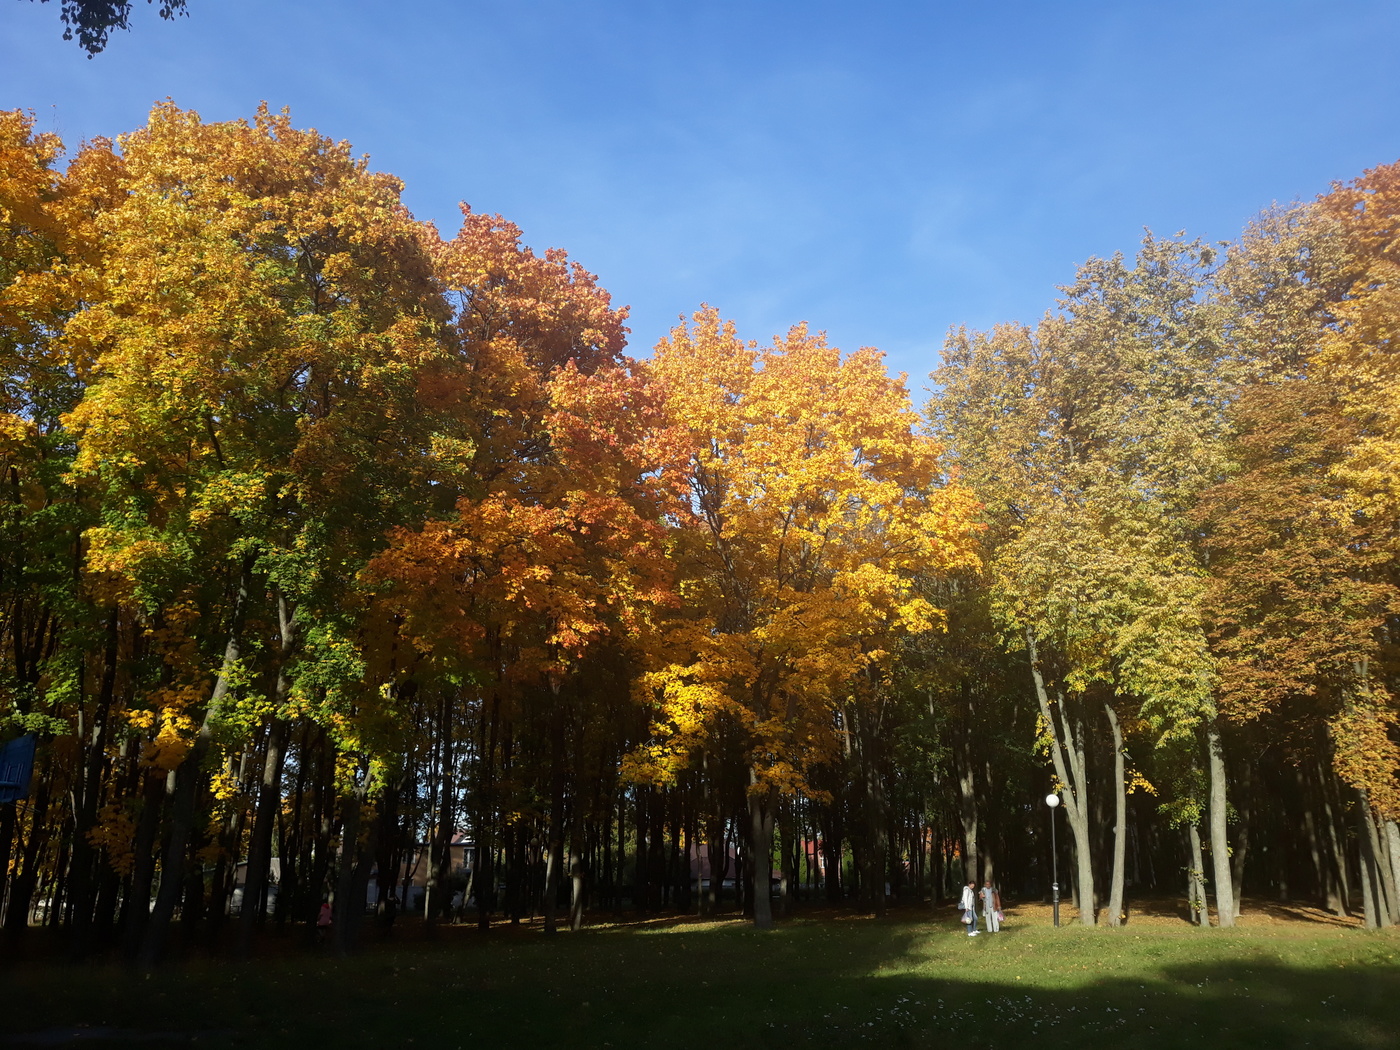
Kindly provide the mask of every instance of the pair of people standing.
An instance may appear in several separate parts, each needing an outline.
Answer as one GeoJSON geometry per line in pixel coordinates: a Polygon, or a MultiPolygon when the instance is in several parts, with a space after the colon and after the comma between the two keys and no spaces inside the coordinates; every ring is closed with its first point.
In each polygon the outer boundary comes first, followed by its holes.
{"type": "Polygon", "coordinates": [[[988,932],[999,932],[1002,915],[999,892],[989,879],[979,891],[974,880],[969,880],[963,889],[959,908],[963,911],[962,920],[966,926],[968,936],[975,936],[979,934],[977,926],[977,905],[979,897],[982,903],[982,914],[988,932]]]}

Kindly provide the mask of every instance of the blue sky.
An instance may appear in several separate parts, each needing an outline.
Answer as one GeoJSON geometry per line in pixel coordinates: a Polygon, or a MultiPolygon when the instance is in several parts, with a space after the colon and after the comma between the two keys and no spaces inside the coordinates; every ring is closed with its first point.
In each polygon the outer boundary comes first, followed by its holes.
{"type": "Polygon", "coordinates": [[[844,349],[874,344],[920,389],[949,325],[1037,319],[1086,257],[1132,250],[1144,227],[1229,240],[1251,215],[1272,202],[1310,197],[1375,165],[1400,160],[1400,1],[1102,2],[686,2],[682,0],[428,0],[399,4],[353,0],[189,0],[190,16],[166,23],[139,1],[133,24],[93,60],[61,37],[57,5],[0,0],[0,107],[33,109],[40,129],[58,131],[68,143],[139,127],[152,102],[167,96],[211,120],[250,116],[261,99],[371,156],[372,166],[401,176],[413,212],[452,233],[458,200],[516,222],[533,248],[563,247],[632,310],[632,353],[643,354],[683,314],[708,301],[760,341],[804,319],[844,349]]]}

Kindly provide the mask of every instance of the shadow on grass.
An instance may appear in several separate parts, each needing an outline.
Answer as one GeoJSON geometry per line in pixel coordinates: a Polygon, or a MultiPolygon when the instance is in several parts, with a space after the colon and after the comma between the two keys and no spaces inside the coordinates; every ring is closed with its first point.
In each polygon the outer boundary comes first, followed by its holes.
{"type": "Polygon", "coordinates": [[[859,1044],[899,1047],[1040,1048],[1310,1047],[1355,1050],[1395,1046],[1400,1025],[1400,941],[1392,936],[1330,931],[1309,940],[1203,931],[1189,937],[1019,927],[971,940],[945,923],[798,920],[763,934],[735,921],[671,923],[543,937],[468,932],[405,948],[388,948],[345,959],[311,955],[244,964],[208,961],[146,979],[109,969],[30,968],[6,975],[0,990],[0,1045],[142,1046],[142,1034],[155,1037],[148,1045],[307,1047],[545,1047],[788,1048],[859,1044]],[[85,1024],[91,1036],[80,1043],[35,1042],[34,1036],[70,1036],[85,1024]]]}

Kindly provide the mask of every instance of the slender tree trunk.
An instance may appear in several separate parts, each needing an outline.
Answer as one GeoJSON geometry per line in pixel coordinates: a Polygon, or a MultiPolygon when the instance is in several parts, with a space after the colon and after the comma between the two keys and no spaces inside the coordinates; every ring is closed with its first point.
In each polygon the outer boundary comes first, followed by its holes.
{"type": "Polygon", "coordinates": [[[728,862],[725,827],[723,819],[716,813],[707,818],[707,849],[709,861],[709,883],[702,896],[701,914],[708,916],[716,914],[720,907],[722,896],[722,882],[727,872],[728,862]]]}
{"type": "Polygon", "coordinates": [[[272,840],[282,797],[281,786],[282,771],[290,724],[280,716],[292,691],[288,665],[296,645],[298,624],[286,596],[278,591],[279,642],[277,676],[274,695],[275,709],[269,723],[261,779],[249,846],[240,924],[239,943],[240,951],[245,954],[250,950],[254,931],[264,923],[268,882],[271,866],[272,840]]]}
{"type": "Polygon", "coordinates": [[[286,741],[291,727],[285,720],[274,716],[270,721],[257,802],[250,839],[240,919],[239,950],[246,954],[251,948],[254,931],[264,923],[270,873],[273,835],[281,799],[281,780],[286,741]]]}
{"type": "MultiPolygon", "coordinates": [[[[551,801],[548,838],[548,853],[545,880],[543,909],[545,934],[552,935],[558,931],[556,916],[560,881],[563,866],[565,783],[564,758],[564,732],[563,715],[559,701],[559,684],[551,682],[552,702],[549,716],[551,801]]],[[[643,860],[639,850],[638,865],[640,870],[643,860]]]]}
{"type": "Polygon", "coordinates": [[[1363,895],[1364,921],[1366,929],[1378,929],[1390,925],[1390,921],[1380,851],[1380,844],[1367,793],[1361,789],[1357,789],[1358,800],[1357,811],[1361,885],[1363,895]]]}
{"type": "Polygon", "coordinates": [[[754,926],[761,929],[771,928],[773,922],[771,899],[772,857],[774,818],[778,797],[777,789],[767,788],[760,792],[751,789],[759,782],[757,772],[751,769],[748,801],[750,828],[750,847],[747,867],[751,876],[754,926]]]}
{"type": "Polygon", "coordinates": [[[455,777],[454,773],[455,757],[453,746],[454,707],[450,693],[439,697],[438,709],[438,790],[434,832],[430,849],[428,884],[432,888],[428,899],[432,909],[425,908],[425,922],[430,925],[449,913],[452,898],[451,885],[451,848],[455,830],[455,777]]]}
{"type": "Polygon", "coordinates": [[[205,760],[213,745],[213,738],[241,660],[243,626],[251,585],[252,557],[244,560],[239,578],[223,660],[196,740],[175,772],[175,788],[170,809],[170,828],[162,854],[160,886],[140,953],[143,968],[152,969],[163,956],[169,928],[180,897],[184,863],[195,824],[198,795],[205,760]]]}
{"type": "Polygon", "coordinates": [[[583,822],[577,812],[571,822],[569,861],[571,882],[570,927],[574,932],[580,930],[583,924],[585,900],[585,867],[583,855],[583,822]]]}
{"type": "Polygon", "coordinates": [[[752,919],[754,914],[752,889],[753,867],[751,860],[752,848],[751,814],[747,799],[743,799],[745,809],[733,819],[735,859],[735,876],[734,883],[736,908],[743,917],[752,919]]]}
{"type": "MultiPolygon", "coordinates": [[[[1400,830],[1395,821],[1386,819],[1382,822],[1381,829],[1383,844],[1383,853],[1390,869],[1393,882],[1397,885],[1397,895],[1400,895],[1400,830]]],[[[1392,921],[1400,925],[1400,900],[1396,900],[1396,909],[1392,914],[1392,921]]]]}
{"type": "Polygon", "coordinates": [[[29,833],[10,883],[3,928],[8,938],[18,938],[26,933],[29,925],[31,904],[39,882],[40,869],[49,832],[48,814],[51,794],[49,769],[36,774],[36,782],[28,812],[29,833]]]}
{"type": "MultiPolygon", "coordinates": [[[[214,841],[219,851],[210,883],[205,933],[211,947],[217,947],[228,912],[236,877],[237,860],[246,816],[245,809],[240,806],[232,810],[225,818],[214,841]]],[[[246,751],[239,758],[235,782],[241,790],[247,782],[251,755],[246,751]]],[[[234,764],[231,759],[226,762],[226,772],[231,771],[234,764]]],[[[249,907],[245,886],[244,907],[249,907]]]]}
{"type": "MultiPolygon", "coordinates": [[[[862,878],[864,894],[870,908],[877,917],[884,917],[887,909],[885,889],[888,846],[887,810],[883,781],[880,775],[881,758],[879,748],[880,727],[878,710],[872,702],[858,720],[853,718],[859,742],[857,754],[864,798],[866,838],[863,848],[862,878]]],[[[975,806],[974,802],[974,836],[975,840],[975,806]]]]}
{"type": "Polygon", "coordinates": [[[9,885],[10,864],[17,821],[17,800],[0,804],[0,915],[2,915],[9,885]]]}
{"type": "Polygon", "coordinates": [[[1354,902],[1349,873],[1350,868],[1344,843],[1340,798],[1335,795],[1335,775],[1319,759],[1317,763],[1318,788],[1327,840],[1331,876],[1336,886],[1330,897],[1335,901],[1334,911],[1339,917],[1348,914],[1354,902]]]}
{"type": "Polygon", "coordinates": [[[1122,731],[1117,714],[1111,703],[1106,701],[1104,705],[1105,713],[1110,727],[1112,744],[1114,752],[1115,802],[1115,815],[1108,923],[1112,927],[1120,926],[1124,913],[1124,888],[1127,826],[1127,807],[1125,757],[1122,731]]]}
{"type": "Polygon", "coordinates": [[[1301,800],[1303,824],[1303,828],[1308,848],[1312,872],[1314,876],[1318,902],[1330,910],[1334,910],[1330,892],[1332,884],[1329,873],[1326,868],[1314,808],[1312,791],[1304,776],[1301,768],[1295,766],[1294,773],[1301,800]]]}
{"type": "Polygon", "coordinates": [[[89,838],[90,831],[95,827],[102,793],[102,780],[108,737],[109,714],[114,697],[117,666],[118,616],[115,606],[109,613],[98,697],[90,733],[79,733],[80,740],[86,737],[87,751],[81,786],[75,792],[73,845],[71,862],[72,882],[70,897],[73,917],[69,955],[76,960],[84,957],[89,950],[94,908],[93,894],[97,857],[89,838]]]}
{"type": "Polygon", "coordinates": [[[794,895],[798,878],[798,869],[795,854],[796,842],[795,821],[793,809],[794,803],[790,800],[784,800],[780,802],[779,819],[782,864],[780,878],[780,914],[786,918],[792,914],[794,895]]]}
{"type": "Polygon", "coordinates": [[[1207,927],[1209,923],[1205,891],[1202,848],[1198,825],[1193,821],[1188,827],[1188,906],[1193,924],[1207,927]]]}
{"type": "Polygon", "coordinates": [[[1079,920],[1082,925],[1095,925],[1095,894],[1084,769],[1083,736],[1082,726],[1075,734],[1065,710],[1062,697],[1056,697],[1055,706],[1061,718],[1058,722],[1046,689],[1033,633],[1028,627],[1025,632],[1036,694],[1041,713],[1051,733],[1051,756],[1058,778],[1064,786],[1062,801],[1074,840],[1078,878],[1079,920]]]}
{"type": "Polygon", "coordinates": [[[378,819],[380,827],[377,837],[375,910],[377,918],[387,929],[391,929],[397,914],[397,876],[402,864],[405,845],[404,823],[401,818],[400,807],[404,793],[410,782],[410,776],[406,764],[398,773],[394,781],[387,785],[382,793],[378,807],[378,819]]]}
{"type": "Polygon", "coordinates": [[[349,953],[357,946],[359,932],[366,909],[369,871],[375,852],[378,821],[371,821],[368,830],[368,842],[362,845],[360,841],[365,805],[376,789],[368,759],[362,759],[360,780],[343,800],[342,834],[333,913],[335,948],[341,954],[349,953]]]}
{"type": "Polygon", "coordinates": [[[1246,761],[1236,763],[1238,775],[1238,789],[1236,793],[1236,805],[1237,819],[1234,849],[1231,858],[1232,885],[1234,900],[1234,913],[1237,918],[1241,914],[1244,871],[1251,841],[1253,777],[1251,763],[1246,761]]]}
{"type": "MultiPolygon", "coordinates": [[[[492,690],[489,717],[479,729],[479,738],[482,742],[476,796],[476,868],[475,875],[478,928],[483,931],[489,929],[496,879],[494,860],[497,813],[495,763],[499,743],[503,775],[508,773],[513,758],[514,739],[509,724],[502,734],[499,685],[492,690]]],[[[528,885],[525,835],[523,829],[513,822],[506,843],[509,860],[507,893],[511,898],[508,904],[512,923],[518,924],[524,912],[528,885]]]]}
{"type": "Polygon", "coordinates": [[[667,797],[660,788],[652,787],[647,810],[648,831],[646,863],[648,867],[648,904],[649,910],[657,910],[665,907],[666,881],[665,846],[665,816],[667,797]]]}
{"type": "Polygon", "coordinates": [[[1394,925],[1397,921],[1397,889],[1394,872],[1390,863],[1389,850],[1383,826],[1370,805],[1368,793],[1362,791],[1361,796],[1370,848],[1378,877],[1383,907],[1379,908],[1383,926],[1394,925]]]}
{"type": "Polygon", "coordinates": [[[314,814],[316,832],[307,861],[300,865],[307,871],[301,918],[307,925],[308,934],[313,936],[322,900],[329,901],[332,895],[329,878],[332,855],[331,842],[341,823],[335,815],[336,797],[334,779],[336,748],[323,728],[318,735],[317,757],[320,761],[314,814]]]}
{"type": "Polygon", "coordinates": [[[968,757],[966,739],[959,744],[962,756],[957,773],[959,796],[959,813],[963,842],[964,881],[979,879],[980,865],[978,833],[978,814],[973,771],[968,757]]]}
{"type": "Polygon", "coordinates": [[[165,800],[167,782],[173,783],[173,772],[161,777],[158,770],[148,770],[143,777],[144,786],[143,799],[135,835],[133,868],[128,892],[123,908],[123,955],[132,963],[137,959],[150,915],[152,890],[156,866],[155,849],[162,809],[165,800]]]}
{"type": "Polygon", "coordinates": [[[204,849],[214,843],[214,837],[207,828],[196,828],[186,854],[182,868],[183,874],[183,884],[181,888],[180,917],[183,946],[188,949],[196,944],[196,935],[208,912],[205,897],[205,866],[199,856],[204,849]]]}
{"type": "Polygon", "coordinates": [[[823,874],[825,894],[828,903],[837,904],[843,900],[844,892],[842,867],[844,848],[840,818],[834,802],[826,807],[826,819],[822,840],[823,874]]]}
{"type": "Polygon", "coordinates": [[[1227,787],[1225,766],[1219,726],[1215,720],[1207,722],[1206,731],[1209,767],[1210,803],[1210,832],[1215,896],[1219,926],[1223,928],[1233,927],[1235,923],[1233,884],[1227,822],[1227,787]]]}
{"type": "Polygon", "coordinates": [[[352,937],[350,929],[352,911],[363,909],[363,901],[352,901],[353,869],[361,822],[361,799],[358,791],[352,789],[351,793],[343,798],[341,806],[343,814],[339,856],[337,866],[332,915],[335,946],[338,952],[345,953],[350,950],[352,937]]]}

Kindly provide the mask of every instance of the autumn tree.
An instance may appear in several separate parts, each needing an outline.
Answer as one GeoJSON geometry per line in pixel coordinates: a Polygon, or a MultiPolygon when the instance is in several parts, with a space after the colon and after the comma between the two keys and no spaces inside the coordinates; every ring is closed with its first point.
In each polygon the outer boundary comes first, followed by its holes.
{"type": "MultiPolygon", "coordinates": [[[[65,814],[62,793],[50,792],[48,773],[63,766],[55,744],[66,728],[62,706],[49,702],[47,685],[56,677],[68,683],[83,661],[81,651],[64,644],[71,630],[88,626],[72,569],[76,534],[86,513],[62,478],[74,450],[59,421],[80,392],[54,343],[74,305],[70,289],[54,272],[71,246],[63,214],[63,179],[55,167],[62,150],[56,136],[34,133],[32,117],[17,111],[0,112],[0,461],[5,493],[0,516],[0,641],[6,656],[0,676],[0,742],[26,735],[36,745],[40,777],[23,819],[17,799],[0,803],[0,899],[9,900],[4,927],[12,934],[23,930],[47,841],[65,814]]],[[[91,794],[87,777],[73,781],[81,821],[91,794]]]]}
{"type": "Polygon", "coordinates": [[[1305,207],[1266,212],[1223,257],[1196,241],[1146,239],[1136,259],[1091,260],[1041,324],[952,333],[926,430],[875,350],[844,355],[800,326],[761,349],[705,308],[640,363],[625,356],[626,312],[562,250],[532,251],[509,221],[469,211],[450,241],[403,209],[398,182],[283,113],[214,125],[166,103],[134,134],[88,144],[60,171],[61,146],[20,113],[0,117],[0,744],[26,732],[38,745],[29,796],[0,803],[0,894],[10,935],[42,909],[77,957],[105,942],[154,962],[177,911],[187,934],[215,945],[243,868],[240,943],[249,948],[264,918],[310,926],[323,899],[334,898],[336,947],[353,947],[372,881],[382,908],[426,871],[426,921],[442,919],[455,892],[475,897],[479,924],[542,914],[546,930],[583,923],[586,907],[718,910],[731,873],[739,905],[767,925],[775,857],[784,914],[808,896],[939,900],[954,877],[992,878],[1025,893],[1045,886],[1043,823],[1024,804],[1055,785],[1073,828],[1081,919],[1122,917],[1126,883],[1176,882],[1183,854],[1194,921],[1207,923],[1206,884],[1228,925],[1248,866],[1251,890],[1305,887],[1376,926],[1400,919],[1394,332],[1395,170],[1383,167],[1305,207]],[[1158,803],[1129,795],[1150,777],[1158,803]]]}
{"type": "Polygon", "coordinates": [[[1122,912],[1126,800],[1123,725],[1127,717],[1148,719],[1161,739],[1203,733],[1211,776],[1216,885],[1223,924],[1232,922],[1223,768],[1214,720],[1213,677],[1200,611],[1204,574],[1183,517],[1196,492],[1222,470],[1222,414],[1234,366],[1220,339],[1219,311],[1204,291],[1213,251],[1199,244],[1148,237],[1131,266],[1121,256],[1089,262],[1065,291],[1061,316],[1049,317],[1034,330],[1006,324],[988,333],[955,332],[947,344],[931,414],[995,519],[997,601],[1008,639],[1025,646],[1051,755],[1076,845],[1081,922],[1094,922],[1094,878],[1087,799],[1086,720],[1096,707],[1108,728],[1115,809],[1115,834],[1108,921],[1116,926],[1122,912]]]}
{"type": "MultiPolygon", "coordinates": [[[[654,607],[670,600],[655,476],[661,433],[655,396],[622,354],[625,311],[614,309],[593,277],[557,250],[538,256],[519,244],[520,230],[502,220],[465,211],[461,232],[438,253],[438,271],[455,305],[452,359],[433,371],[425,394],[460,421],[456,435],[442,433],[434,450],[440,487],[454,499],[417,526],[399,528],[369,571],[410,646],[428,661],[421,673],[457,672],[486,700],[491,737],[531,705],[542,706],[548,739],[549,852],[545,891],[546,925],[555,928],[554,900],[564,870],[567,728],[583,726],[575,712],[588,694],[578,669],[594,652],[636,636],[654,607]]],[[[479,806],[492,796],[494,746],[479,754],[479,806]]],[[[478,812],[480,834],[489,836],[495,812],[478,812]]],[[[445,813],[438,835],[452,826],[445,813]]]]}
{"type": "MultiPolygon", "coordinates": [[[[1324,778],[1334,773],[1359,792],[1363,886],[1368,922],[1395,921],[1396,882],[1389,842],[1395,817],[1397,750],[1390,737],[1395,720],[1387,626],[1397,607],[1391,527],[1395,513],[1384,476],[1387,411],[1382,327],[1387,274],[1383,250],[1365,233],[1374,221],[1362,180],[1311,205],[1263,214],[1232,249],[1222,275],[1233,313],[1232,336],[1256,365],[1232,407],[1234,474],[1205,493],[1196,512],[1210,560],[1212,639],[1222,670],[1222,709],[1241,725],[1267,725],[1275,740],[1286,740],[1292,761],[1324,778]]],[[[1333,855],[1334,872],[1321,873],[1323,895],[1339,909],[1346,862],[1332,850],[1316,851],[1333,855]]]]}
{"type": "Polygon", "coordinates": [[[733,326],[707,307],[658,344],[648,372],[663,391],[668,419],[685,441],[678,474],[683,500],[673,511],[674,547],[684,603],[640,681],[641,694],[654,708],[654,741],[636,759],[636,772],[665,779],[713,744],[722,730],[735,741],[747,770],[747,799],[755,923],[769,926],[773,825],[780,796],[806,789],[808,771],[834,754],[837,715],[854,691],[856,679],[881,673],[890,655],[890,634],[935,629],[941,614],[911,586],[913,574],[968,564],[973,503],[968,492],[945,478],[938,444],[920,432],[901,381],[887,376],[878,353],[867,349],[845,356],[800,325],[762,352],[737,337],[733,326]]]}
{"type": "MultiPolygon", "coordinates": [[[[156,108],[146,129],[121,139],[121,158],[88,168],[115,185],[118,202],[91,220],[100,249],[80,273],[86,307],[66,328],[65,341],[90,384],[66,421],[80,443],[73,474],[103,492],[104,520],[85,535],[89,571],[115,596],[167,631],[166,676],[146,699],[169,745],[155,761],[178,770],[159,896],[144,950],[152,960],[180,895],[180,867],[192,841],[201,776],[255,731],[271,733],[265,792],[275,799],[280,744],[293,701],[295,656],[310,642],[310,664],[343,644],[344,572],[374,549],[422,470],[426,437],[417,431],[414,403],[421,364],[435,354],[445,310],[431,274],[428,240],[400,203],[395,179],[372,173],[340,145],[263,109],[254,123],[209,124],[168,104],[156,108]]],[[[254,837],[254,871],[264,870],[274,808],[264,803],[254,837]]],[[[341,692],[322,680],[297,703],[336,703],[341,692]]]]}
{"type": "Polygon", "coordinates": [[[1348,487],[1345,505],[1355,523],[1369,531],[1363,579],[1390,592],[1383,620],[1374,620],[1371,652],[1354,657],[1352,680],[1344,710],[1332,723],[1340,776],[1359,791],[1364,815],[1364,876],[1372,901],[1378,903],[1383,891],[1389,899],[1390,921],[1400,921],[1400,781],[1400,748],[1394,743],[1400,714],[1400,687],[1395,648],[1398,585],[1396,523],[1400,518],[1400,371],[1395,346],[1400,316],[1400,163],[1380,166],[1321,198],[1314,207],[1335,226],[1348,254],[1350,286],[1332,310],[1333,322],[1323,332],[1312,372],[1335,393],[1348,420],[1356,427],[1356,437],[1333,471],[1348,487]],[[1377,842],[1374,819],[1378,814],[1391,842],[1377,842]]]}

